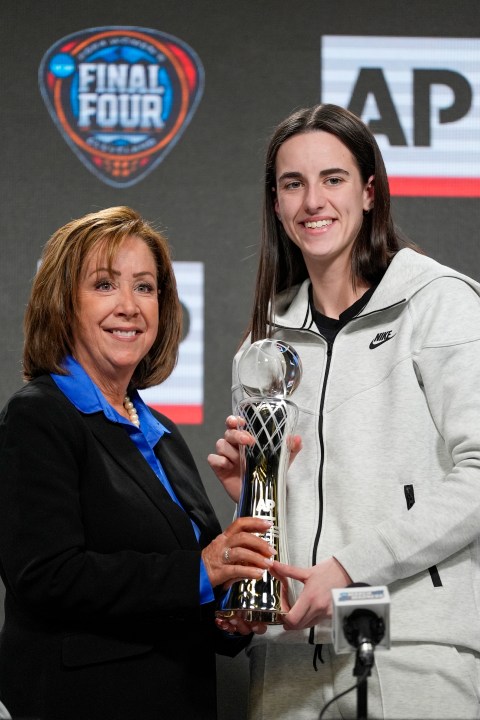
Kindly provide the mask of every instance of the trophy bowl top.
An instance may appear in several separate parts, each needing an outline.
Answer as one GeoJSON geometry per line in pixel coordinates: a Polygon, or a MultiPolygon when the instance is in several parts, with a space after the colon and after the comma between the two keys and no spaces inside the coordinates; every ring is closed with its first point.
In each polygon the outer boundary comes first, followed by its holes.
{"type": "Polygon", "coordinates": [[[240,382],[248,395],[277,398],[284,398],[292,394],[301,380],[302,370],[300,357],[292,345],[284,341],[269,339],[263,339],[253,343],[245,350],[240,359],[238,369],[240,382]]]}

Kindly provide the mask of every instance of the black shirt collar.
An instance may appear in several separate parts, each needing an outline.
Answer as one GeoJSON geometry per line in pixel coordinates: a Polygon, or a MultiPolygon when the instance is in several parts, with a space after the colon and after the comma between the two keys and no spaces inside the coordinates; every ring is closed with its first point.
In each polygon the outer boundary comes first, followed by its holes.
{"type": "Polygon", "coordinates": [[[309,290],[309,301],[313,319],[320,333],[329,341],[333,341],[336,335],[342,327],[360,312],[368,302],[376,289],[375,286],[369,289],[347,309],[341,313],[338,319],[329,317],[319,312],[315,307],[313,301],[313,293],[312,286],[310,283],[309,290]]]}

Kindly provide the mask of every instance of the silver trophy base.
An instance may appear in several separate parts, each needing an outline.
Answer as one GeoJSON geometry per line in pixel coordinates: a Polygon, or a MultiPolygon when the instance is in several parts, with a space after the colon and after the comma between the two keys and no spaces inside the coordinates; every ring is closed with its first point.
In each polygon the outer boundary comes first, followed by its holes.
{"type": "Polygon", "coordinates": [[[216,617],[228,620],[235,617],[239,617],[245,621],[250,622],[258,622],[270,625],[279,625],[283,624],[283,619],[287,612],[273,609],[266,610],[258,609],[225,609],[223,610],[217,610],[215,613],[216,617]]]}

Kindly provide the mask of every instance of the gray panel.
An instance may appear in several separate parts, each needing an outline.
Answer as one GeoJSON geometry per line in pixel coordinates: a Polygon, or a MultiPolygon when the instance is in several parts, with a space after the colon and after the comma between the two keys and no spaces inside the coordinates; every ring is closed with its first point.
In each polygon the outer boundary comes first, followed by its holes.
{"type": "MultiPolygon", "coordinates": [[[[205,262],[205,421],[202,427],[184,427],[185,436],[197,460],[213,502],[224,525],[229,522],[233,509],[204,460],[223,430],[224,419],[230,410],[230,361],[249,317],[260,222],[260,193],[263,152],[272,127],[294,108],[319,102],[320,34],[393,35],[472,37],[479,31],[479,0],[452,2],[446,0],[401,3],[376,0],[363,4],[348,0],[333,3],[320,0],[273,0],[153,2],[149,0],[109,0],[60,3],[56,0],[3,0],[0,52],[2,103],[2,171],[0,181],[2,216],[0,279],[3,337],[1,348],[0,405],[21,384],[20,365],[23,312],[40,249],[52,232],[66,221],[99,207],[128,203],[165,229],[177,260],[200,260],[205,262]],[[206,70],[205,93],[194,118],[179,143],[143,182],[125,189],[110,188],[88,172],[59,135],[48,114],[37,87],[37,70],[44,52],[61,37],[84,28],[114,24],[156,28],[181,38],[198,53],[206,70]]],[[[431,255],[479,279],[480,275],[480,249],[477,241],[480,216],[478,199],[396,198],[393,203],[398,224],[431,255]]],[[[233,661],[219,658],[220,718],[244,718],[246,698],[246,670],[243,656],[233,661]]]]}

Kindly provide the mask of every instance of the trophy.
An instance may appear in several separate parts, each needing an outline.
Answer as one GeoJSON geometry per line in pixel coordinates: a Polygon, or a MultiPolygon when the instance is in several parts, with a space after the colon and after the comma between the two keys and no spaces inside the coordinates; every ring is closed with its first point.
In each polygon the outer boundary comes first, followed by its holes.
{"type": "MultiPolygon", "coordinates": [[[[276,559],[282,562],[288,562],[285,522],[286,480],[290,452],[289,441],[297,422],[298,408],[289,398],[301,380],[301,361],[293,347],[284,341],[265,339],[253,343],[242,355],[239,362],[239,378],[245,392],[249,397],[237,405],[236,414],[246,422],[238,427],[246,430],[255,438],[253,446],[241,446],[242,490],[238,511],[238,517],[256,517],[272,521],[272,526],[262,537],[276,549],[276,559]]],[[[246,621],[273,624],[282,624],[281,583],[266,570],[260,579],[243,579],[234,583],[229,590],[216,614],[220,617],[229,618],[240,615],[246,621]]]]}

